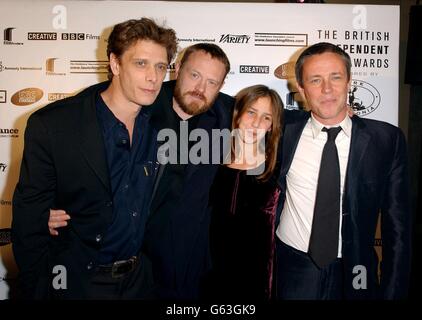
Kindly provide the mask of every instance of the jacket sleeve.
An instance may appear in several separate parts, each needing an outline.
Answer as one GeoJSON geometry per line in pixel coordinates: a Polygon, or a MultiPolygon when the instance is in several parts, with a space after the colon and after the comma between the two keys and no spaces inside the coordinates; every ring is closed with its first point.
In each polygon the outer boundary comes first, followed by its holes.
{"type": "Polygon", "coordinates": [[[405,139],[402,132],[398,130],[394,140],[392,151],[394,154],[390,171],[388,177],[385,195],[381,209],[381,230],[382,242],[381,283],[382,294],[384,299],[401,299],[406,298],[409,285],[409,279],[411,260],[411,235],[412,219],[410,207],[408,166],[407,151],[405,139]]]}
{"type": "Polygon", "coordinates": [[[13,196],[12,245],[14,255],[19,271],[19,278],[24,298],[46,298],[49,286],[48,249],[50,235],[48,229],[49,209],[53,208],[56,184],[55,170],[47,128],[42,122],[37,112],[29,118],[25,132],[23,156],[20,171],[20,177],[13,196]]]}

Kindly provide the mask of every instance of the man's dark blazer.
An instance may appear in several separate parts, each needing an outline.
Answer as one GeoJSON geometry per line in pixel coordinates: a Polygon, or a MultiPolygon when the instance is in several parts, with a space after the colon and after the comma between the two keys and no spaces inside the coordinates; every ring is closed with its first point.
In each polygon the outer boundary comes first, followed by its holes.
{"type": "MultiPolygon", "coordinates": [[[[208,207],[208,199],[210,188],[218,168],[218,164],[196,164],[188,163],[184,169],[183,173],[176,178],[181,189],[178,199],[169,199],[170,187],[166,176],[172,168],[172,164],[163,165],[159,170],[158,187],[153,198],[147,225],[143,252],[151,259],[154,276],[154,280],[158,287],[157,294],[159,298],[192,299],[198,298],[202,277],[210,267],[210,260],[208,244],[208,233],[210,218],[210,213],[208,207]]],[[[211,129],[225,129],[230,128],[231,116],[234,98],[220,92],[212,107],[204,113],[198,115],[196,128],[204,129],[211,138],[211,129]]],[[[163,84],[159,97],[151,107],[152,111],[151,123],[156,125],[158,129],[174,128],[178,132],[179,121],[175,121],[172,107],[173,103],[174,80],[163,84]]]]}
{"type": "MultiPolygon", "coordinates": [[[[51,104],[35,112],[29,117],[25,133],[25,144],[20,175],[13,199],[12,244],[25,297],[30,298],[84,298],[88,278],[95,269],[102,238],[112,220],[112,195],[102,133],[97,119],[95,106],[98,93],[106,89],[110,82],[106,82],[89,87],[75,96],[51,104]],[[59,230],[59,235],[55,237],[50,236],[48,228],[49,208],[65,209],[71,216],[68,226],[59,230]],[[60,264],[66,268],[66,290],[52,290],[52,278],[60,273],[53,273],[53,267],[60,264]]],[[[155,159],[157,144],[152,142],[145,147],[141,161],[155,159]]],[[[142,138],[156,142],[156,132],[153,127],[146,127],[142,138]]],[[[149,187],[152,191],[153,176],[149,187]]]]}
{"type": "MultiPolygon", "coordinates": [[[[361,118],[353,115],[351,142],[343,197],[342,238],[342,254],[344,263],[345,285],[344,298],[349,299],[364,299],[368,298],[391,299],[404,298],[407,293],[409,281],[411,250],[411,225],[412,221],[409,204],[409,189],[406,145],[404,136],[400,129],[384,122],[361,118]],[[382,255],[380,283],[377,276],[378,261],[374,246],[374,241],[379,212],[381,213],[382,255]],[[354,270],[355,266],[365,266],[367,273],[367,289],[356,290],[353,286],[354,277],[363,275],[358,267],[354,270]]],[[[280,197],[280,201],[277,219],[278,224],[285,197],[286,183],[286,176],[292,162],[297,145],[304,127],[310,116],[307,112],[287,111],[285,116],[286,121],[281,151],[282,163],[280,183],[284,191],[280,197]]]]}

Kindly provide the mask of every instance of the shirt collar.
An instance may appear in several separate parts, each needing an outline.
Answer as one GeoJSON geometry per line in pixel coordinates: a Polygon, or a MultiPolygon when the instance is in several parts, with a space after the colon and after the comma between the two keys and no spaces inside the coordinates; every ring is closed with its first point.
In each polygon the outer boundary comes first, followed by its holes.
{"type": "MultiPolygon", "coordinates": [[[[120,124],[123,125],[123,124],[113,113],[107,106],[102,98],[100,93],[98,93],[96,105],[97,115],[99,119],[102,128],[105,135],[109,134],[114,127],[120,124]]],[[[149,107],[142,107],[136,118],[135,127],[137,127],[137,122],[139,122],[141,118],[147,118],[150,116],[150,112],[149,107]]]]}
{"type": "Polygon", "coordinates": [[[340,126],[345,135],[350,138],[351,137],[352,123],[352,122],[348,114],[347,113],[345,117],[340,123],[333,125],[325,125],[321,124],[318,120],[317,121],[311,112],[310,122],[313,138],[314,140],[320,134],[324,126],[328,128],[340,126]]]}

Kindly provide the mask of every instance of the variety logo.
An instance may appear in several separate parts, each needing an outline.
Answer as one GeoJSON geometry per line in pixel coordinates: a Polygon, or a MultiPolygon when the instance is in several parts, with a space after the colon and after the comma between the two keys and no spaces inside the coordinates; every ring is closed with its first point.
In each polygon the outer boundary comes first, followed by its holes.
{"type": "Polygon", "coordinates": [[[6,103],[7,99],[7,91],[5,90],[0,90],[0,103],[6,103]]]}
{"type": "Polygon", "coordinates": [[[352,80],[351,86],[348,97],[348,102],[351,107],[358,116],[364,116],[371,113],[377,109],[381,101],[381,97],[379,91],[371,84],[367,82],[360,80],[352,80]]]}
{"type": "Polygon", "coordinates": [[[6,45],[23,45],[23,43],[21,42],[13,42],[13,30],[17,28],[11,27],[8,28],[4,29],[4,42],[2,42],[6,45]]]}
{"type": "Polygon", "coordinates": [[[43,94],[42,90],[38,88],[26,88],[16,92],[11,98],[11,102],[15,105],[20,106],[25,106],[30,105],[38,101],[42,98],[43,94]]]}
{"type": "Polygon", "coordinates": [[[226,34],[222,34],[220,38],[220,43],[248,43],[250,38],[250,36],[248,35],[242,35],[226,34]]]}
{"type": "Polygon", "coordinates": [[[269,74],[269,66],[263,65],[240,65],[239,70],[240,73],[247,73],[264,74],[269,74]]]}
{"type": "Polygon", "coordinates": [[[28,32],[28,40],[47,40],[51,41],[52,40],[57,40],[57,33],[55,32],[28,32]]]}
{"type": "Polygon", "coordinates": [[[59,59],[57,58],[50,58],[46,60],[46,75],[59,75],[63,76],[67,74],[65,73],[59,73],[55,72],[55,61],[59,59]]]}
{"type": "Polygon", "coordinates": [[[0,138],[7,137],[13,138],[17,138],[19,135],[19,129],[14,128],[8,129],[10,128],[0,128],[0,138]]]}

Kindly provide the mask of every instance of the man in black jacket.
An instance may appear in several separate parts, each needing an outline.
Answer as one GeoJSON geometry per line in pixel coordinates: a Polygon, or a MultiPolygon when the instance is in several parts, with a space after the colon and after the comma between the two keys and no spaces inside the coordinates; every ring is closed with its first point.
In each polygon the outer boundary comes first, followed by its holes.
{"type": "Polygon", "coordinates": [[[164,165],[160,165],[158,183],[151,206],[149,219],[147,226],[143,251],[151,259],[158,298],[173,299],[196,299],[200,297],[201,286],[204,276],[210,267],[210,260],[208,247],[210,214],[208,206],[209,191],[219,165],[222,161],[223,151],[222,139],[212,134],[230,128],[232,111],[234,100],[231,96],[219,92],[230,69],[229,60],[221,48],[214,44],[199,43],[187,48],[180,63],[176,69],[177,80],[165,83],[158,98],[152,107],[152,122],[160,129],[172,129],[177,137],[178,143],[170,152],[177,148],[177,159],[164,165]],[[209,138],[207,145],[208,155],[199,155],[202,160],[198,164],[192,156],[198,156],[195,147],[197,140],[186,136],[194,132],[201,132],[209,138]],[[183,149],[183,143],[187,148],[183,149]]]}
{"type": "Polygon", "coordinates": [[[148,261],[137,255],[142,244],[156,170],[156,131],[150,124],[150,111],[142,107],[152,104],[158,95],[169,63],[176,51],[177,43],[174,30],[159,26],[150,19],[143,18],[139,20],[130,20],[116,25],[111,32],[108,43],[107,54],[110,61],[110,81],[92,86],[75,96],[46,106],[30,116],[25,133],[25,145],[20,176],[13,199],[12,243],[24,297],[29,298],[93,298],[112,299],[138,297],[148,293],[141,291],[148,287],[143,278],[149,279],[147,274],[148,261]],[[72,217],[68,226],[56,237],[50,237],[47,226],[50,208],[64,209],[72,217]]]}

